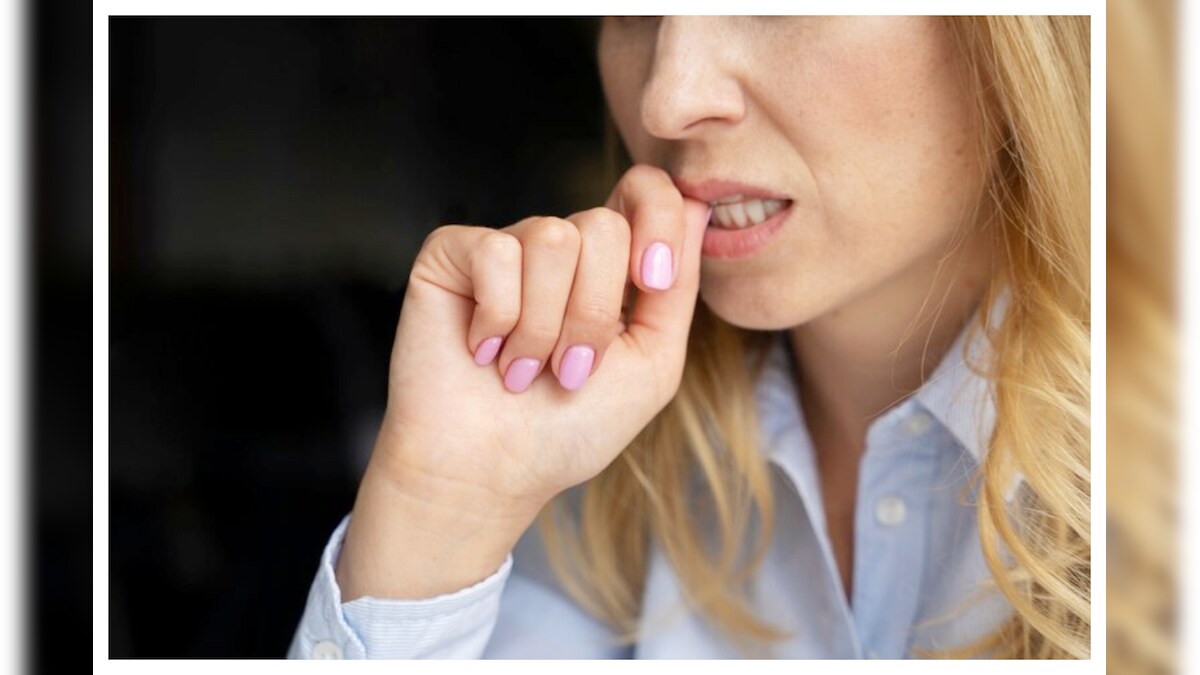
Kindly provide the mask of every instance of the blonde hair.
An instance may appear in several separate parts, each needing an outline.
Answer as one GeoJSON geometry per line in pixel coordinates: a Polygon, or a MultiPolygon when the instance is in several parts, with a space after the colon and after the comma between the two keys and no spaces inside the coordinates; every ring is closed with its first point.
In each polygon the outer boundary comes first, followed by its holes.
{"type": "MultiPolygon", "coordinates": [[[[982,301],[979,316],[988,317],[999,297],[1007,292],[1008,306],[998,324],[981,326],[993,346],[994,360],[977,366],[994,384],[996,425],[978,475],[982,482],[977,512],[982,548],[996,585],[1015,609],[1011,619],[981,641],[940,655],[1047,658],[1088,656],[1090,633],[1089,323],[1090,23],[1087,17],[969,17],[948,20],[980,103],[981,143],[1000,138],[999,148],[986,148],[992,158],[988,195],[993,201],[998,273],[982,301]],[[1017,473],[1025,478],[1025,498],[1008,502],[1004,498],[1017,473]]],[[[548,558],[563,587],[582,607],[611,624],[624,641],[636,641],[650,541],[657,543],[672,566],[692,606],[747,651],[786,635],[755,615],[746,598],[745,585],[762,562],[771,536],[773,508],[770,470],[759,445],[753,384],[762,368],[767,334],[732,327],[698,303],[679,393],[616,460],[593,480],[553,500],[538,518],[548,558]],[[744,545],[750,533],[755,543],[746,556],[744,545]]]]}
{"type": "Polygon", "coordinates": [[[1179,589],[1179,452],[1178,425],[1179,350],[1177,303],[1178,176],[1176,172],[1177,103],[1176,22],[1180,9],[1175,1],[1108,0],[1107,39],[1107,296],[1106,447],[1107,475],[1107,670],[1111,673],[1161,673],[1181,670],[1177,624],[1179,589]]]}

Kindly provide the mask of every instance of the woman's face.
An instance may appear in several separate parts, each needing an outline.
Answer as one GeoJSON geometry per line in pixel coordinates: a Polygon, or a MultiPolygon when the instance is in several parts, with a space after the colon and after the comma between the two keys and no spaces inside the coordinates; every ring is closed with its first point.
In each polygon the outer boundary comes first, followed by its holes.
{"type": "Polygon", "coordinates": [[[933,274],[956,234],[972,223],[985,173],[978,148],[973,95],[960,74],[957,54],[944,19],[921,17],[667,17],[604,19],[599,44],[599,63],[605,96],[632,160],[665,168],[684,194],[708,201],[741,199],[739,206],[718,207],[706,235],[700,294],[708,306],[726,321],[752,330],[794,327],[862,300],[887,298],[905,288],[929,290],[933,274]],[[781,207],[780,217],[769,218],[771,208],[781,207]]]}

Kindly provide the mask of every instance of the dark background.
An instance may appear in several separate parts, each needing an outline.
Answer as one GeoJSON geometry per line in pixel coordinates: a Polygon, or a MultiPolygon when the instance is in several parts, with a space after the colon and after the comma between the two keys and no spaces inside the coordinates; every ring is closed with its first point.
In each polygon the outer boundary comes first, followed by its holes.
{"type": "Polygon", "coordinates": [[[28,394],[23,432],[27,460],[24,464],[27,507],[31,516],[22,541],[14,547],[13,556],[24,554],[30,578],[22,580],[22,597],[3,599],[26,607],[28,620],[19,627],[25,644],[18,668],[31,672],[63,672],[60,667],[71,664],[78,669],[79,636],[92,634],[92,350],[88,340],[92,310],[92,52],[90,4],[75,0],[40,0],[24,4],[19,15],[24,25],[25,74],[22,95],[25,138],[21,148],[4,148],[19,153],[28,166],[23,182],[28,237],[22,237],[27,295],[22,328],[29,351],[20,373],[4,373],[22,378],[28,394]]]}
{"type": "Polygon", "coordinates": [[[504,226],[532,214],[566,214],[604,202],[603,102],[593,59],[595,20],[530,18],[111,18],[110,24],[110,657],[283,657],[328,536],[351,504],[385,402],[388,357],[410,263],[427,232],[446,222],[504,226]]]}

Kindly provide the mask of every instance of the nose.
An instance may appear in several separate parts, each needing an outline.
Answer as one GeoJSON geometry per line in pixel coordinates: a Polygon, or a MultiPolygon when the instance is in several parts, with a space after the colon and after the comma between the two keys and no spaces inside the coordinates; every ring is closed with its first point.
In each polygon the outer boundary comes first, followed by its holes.
{"type": "Polygon", "coordinates": [[[694,138],[717,126],[736,123],[744,117],[746,108],[741,85],[732,68],[736,45],[731,43],[728,34],[721,30],[720,17],[664,17],[659,24],[649,77],[643,87],[640,110],[642,123],[647,132],[659,138],[675,140],[694,138]]]}

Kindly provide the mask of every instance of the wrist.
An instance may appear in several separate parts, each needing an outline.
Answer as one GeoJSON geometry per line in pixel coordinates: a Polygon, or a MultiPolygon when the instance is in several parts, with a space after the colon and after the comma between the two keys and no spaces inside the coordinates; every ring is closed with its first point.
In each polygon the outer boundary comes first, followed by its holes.
{"type": "Polygon", "coordinates": [[[486,488],[458,484],[439,477],[418,474],[401,475],[385,470],[373,458],[360,486],[336,572],[345,602],[365,595],[397,599],[423,599],[447,593],[475,584],[496,571],[536,516],[538,510],[530,505],[497,502],[486,488]]]}
{"type": "Polygon", "coordinates": [[[366,473],[381,484],[419,502],[460,517],[470,516],[482,522],[502,525],[508,522],[531,522],[540,510],[559,491],[551,489],[540,489],[527,485],[531,472],[516,466],[513,462],[502,463],[488,460],[496,455],[496,447],[485,447],[466,438],[424,434],[412,424],[398,425],[390,422],[390,415],[385,415],[366,473]],[[439,448],[453,448],[457,452],[439,452],[439,448]]]}
{"type": "Polygon", "coordinates": [[[548,490],[535,494],[520,480],[528,477],[529,471],[508,471],[512,465],[499,465],[486,459],[496,449],[487,447],[462,449],[464,441],[460,439],[437,438],[429,439],[418,437],[410,432],[401,437],[385,428],[379,434],[364,476],[364,484],[369,478],[383,488],[437,511],[450,518],[475,521],[493,527],[514,523],[528,524],[556,493],[548,490]],[[449,459],[435,449],[452,443],[460,450],[457,457],[449,459]]]}

